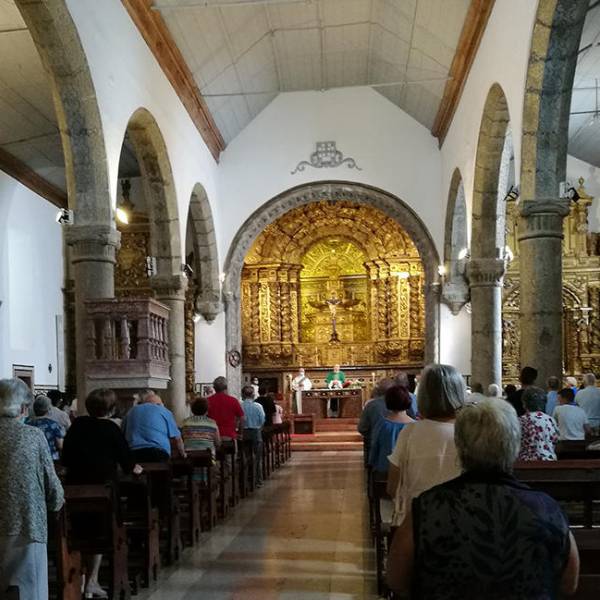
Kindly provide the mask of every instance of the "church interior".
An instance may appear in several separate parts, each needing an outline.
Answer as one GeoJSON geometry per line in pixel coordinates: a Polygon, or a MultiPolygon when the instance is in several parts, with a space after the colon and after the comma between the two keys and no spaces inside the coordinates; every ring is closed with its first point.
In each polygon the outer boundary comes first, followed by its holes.
{"type": "MultiPolygon", "coordinates": [[[[281,600],[600,598],[600,385],[600,181],[600,1],[590,0],[0,0],[0,462],[0,599],[281,600]],[[496,502],[523,503],[511,519],[490,500],[483,510],[498,531],[550,525],[564,537],[535,554],[546,570],[545,589],[522,586],[506,567],[451,562],[465,542],[488,557],[498,551],[530,561],[522,539],[509,552],[506,539],[485,551],[463,532],[479,507],[452,518],[452,541],[435,560],[426,554],[426,518],[437,489],[455,480],[469,487],[485,466],[505,492],[496,502]],[[424,573],[443,572],[442,563],[456,565],[463,591],[437,595],[424,573]],[[517,445],[506,467],[493,467],[512,446],[517,445]],[[545,504],[527,497],[544,491],[545,504]],[[535,525],[524,523],[533,509],[535,525]]],[[[435,529],[443,530],[444,509],[438,503],[435,529]]]]}

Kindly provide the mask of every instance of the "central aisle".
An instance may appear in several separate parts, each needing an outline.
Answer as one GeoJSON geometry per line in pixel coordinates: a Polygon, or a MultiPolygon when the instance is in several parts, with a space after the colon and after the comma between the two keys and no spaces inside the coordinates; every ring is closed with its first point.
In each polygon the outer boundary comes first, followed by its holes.
{"type": "Polygon", "coordinates": [[[142,600],[321,600],[359,600],[375,598],[374,559],[368,534],[367,511],[361,452],[297,452],[260,490],[237,506],[233,515],[211,532],[204,534],[195,551],[186,551],[175,569],[162,569],[158,586],[137,596],[142,600]]]}

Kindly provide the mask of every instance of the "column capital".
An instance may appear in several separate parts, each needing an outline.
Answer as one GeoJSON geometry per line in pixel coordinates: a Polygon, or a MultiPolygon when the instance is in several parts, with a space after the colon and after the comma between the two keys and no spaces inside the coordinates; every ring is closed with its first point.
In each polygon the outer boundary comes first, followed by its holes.
{"type": "Polygon", "coordinates": [[[73,264],[84,262],[106,262],[114,265],[116,262],[116,251],[119,247],[121,234],[112,226],[108,224],[98,224],[94,225],[71,225],[63,228],[65,243],[72,247],[72,260],[73,264]]]}
{"type": "Polygon", "coordinates": [[[470,260],[467,266],[467,274],[471,288],[476,287],[502,287],[503,277],[506,271],[506,263],[504,259],[500,258],[476,258],[470,260]]]}
{"type": "Polygon", "coordinates": [[[470,292],[468,283],[462,278],[455,280],[451,280],[444,283],[442,287],[442,292],[441,301],[445,303],[450,309],[453,315],[457,315],[465,304],[466,305],[470,299],[470,292]]]}
{"type": "Polygon", "coordinates": [[[523,202],[520,212],[521,216],[518,237],[519,242],[530,239],[541,238],[563,238],[563,218],[568,215],[570,210],[570,200],[566,199],[538,199],[540,200],[528,201],[523,202]]]}
{"type": "Polygon", "coordinates": [[[182,274],[177,275],[155,276],[150,279],[151,287],[156,293],[157,299],[170,300],[177,300],[184,301],[188,283],[187,278],[182,274]]]}
{"type": "Polygon", "coordinates": [[[199,295],[196,300],[195,305],[196,310],[208,323],[212,323],[215,319],[223,310],[223,304],[221,301],[220,294],[214,292],[199,295]]]}

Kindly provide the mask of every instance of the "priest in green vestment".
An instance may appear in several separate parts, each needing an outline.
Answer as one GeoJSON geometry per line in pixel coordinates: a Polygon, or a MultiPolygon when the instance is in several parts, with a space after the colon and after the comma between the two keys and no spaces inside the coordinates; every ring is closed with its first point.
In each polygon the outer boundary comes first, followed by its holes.
{"type": "MultiPolygon", "coordinates": [[[[326,384],[329,389],[342,389],[345,381],[345,374],[340,369],[340,365],[334,365],[333,370],[326,375],[326,384]]],[[[339,416],[339,398],[332,398],[329,401],[329,405],[328,416],[335,417],[339,416]]]]}

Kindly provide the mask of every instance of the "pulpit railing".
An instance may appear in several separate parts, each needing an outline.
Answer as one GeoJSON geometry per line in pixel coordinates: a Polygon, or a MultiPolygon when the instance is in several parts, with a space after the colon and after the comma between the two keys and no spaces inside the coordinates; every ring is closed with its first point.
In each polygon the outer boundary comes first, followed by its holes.
{"type": "Polygon", "coordinates": [[[159,387],[164,388],[169,380],[169,347],[168,334],[169,308],[151,298],[138,299],[134,298],[114,298],[87,301],[87,378],[94,383],[116,388],[159,387]]]}

